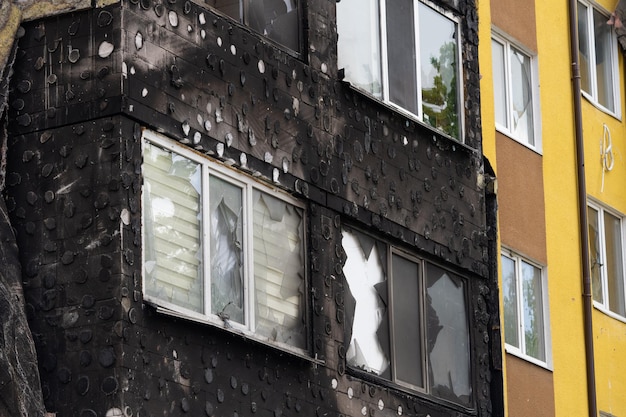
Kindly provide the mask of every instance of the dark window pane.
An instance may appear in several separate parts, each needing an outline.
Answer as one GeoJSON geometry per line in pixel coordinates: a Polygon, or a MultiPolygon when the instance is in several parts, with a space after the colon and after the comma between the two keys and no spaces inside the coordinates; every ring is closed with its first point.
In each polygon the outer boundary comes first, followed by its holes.
{"type": "Polygon", "coordinates": [[[470,376],[470,350],[467,311],[463,281],[454,275],[428,263],[427,268],[427,292],[426,301],[427,327],[427,341],[430,387],[433,394],[441,398],[465,405],[470,405],[472,392],[470,376]]]}
{"type": "Polygon", "coordinates": [[[578,5],[577,11],[578,15],[579,51],[581,83],[581,88],[586,92],[590,94],[592,93],[591,88],[591,67],[593,59],[590,55],[589,45],[590,41],[588,26],[588,20],[587,7],[579,3],[578,5]]]}
{"type": "Polygon", "coordinates": [[[392,308],[393,312],[393,348],[395,367],[395,379],[419,387],[424,387],[423,378],[422,337],[420,332],[421,314],[421,308],[420,285],[418,264],[395,254],[392,258],[393,290],[392,308]]]}
{"type": "Polygon", "coordinates": [[[413,113],[418,116],[418,95],[416,67],[415,34],[415,26],[413,0],[396,0],[386,2],[386,12],[387,48],[389,95],[389,101],[413,113]]]}
{"type": "Polygon", "coordinates": [[[248,25],[257,31],[275,41],[297,52],[300,44],[299,35],[299,23],[298,0],[249,0],[248,25]]]}

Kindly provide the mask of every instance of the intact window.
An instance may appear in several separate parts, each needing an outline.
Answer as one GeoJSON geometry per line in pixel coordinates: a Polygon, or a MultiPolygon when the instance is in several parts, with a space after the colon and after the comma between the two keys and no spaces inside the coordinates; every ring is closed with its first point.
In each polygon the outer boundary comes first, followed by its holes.
{"type": "Polygon", "coordinates": [[[617,59],[616,55],[617,45],[615,36],[611,30],[612,26],[607,24],[609,17],[588,3],[579,1],[577,10],[578,14],[579,49],[581,81],[582,89],[592,101],[608,111],[615,114],[619,113],[619,101],[616,96],[618,79],[617,75],[617,59]]]}
{"type": "Polygon", "coordinates": [[[466,302],[465,281],[458,276],[437,266],[410,255],[384,242],[345,226],[342,232],[342,245],[347,257],[343,270],[348,286],[346,306],[346,314],[350,316],[348,332],[349,345],[346,354],[346,361],[351,368],[367,372],[407,388],[427,393],[439,398],[466,406],[471,405],[472,391],[470,379],[470,367],[469,323],[466,302]]]}
{"type": "Polygon", "coordinates": [[[617,315],[623,319],[626,315],[624,273],[623,218],[598,205],[588,204],[588,218],[590,261],[592,280],[593,298],[598,306],[617,315]]]}
{"type": "Polygon", "coordinates": [[[513,253],[503,253],[501,257],[502,275],[502,286],[504,310],[505,342],[509,351],[543,365],[547,365],[547,341],[546,304],[543,271],[541,267],[513,253]]]}
{"type": "Polygon", "coordinates": [[[534,79],[533,57],[523,51],[502,38],[495,36],[492,39],[492,55],[494,86],[494,98],[496,122],[496,127],[504,133],[532,148],[538,148],[540,144],[538,140],[535,111],[537,91],[536,89],[537,83],[534,79]]]}
{"type": "Polygon", "coordinates": [[[299,349],[306,349],[305,312],[305,246],[304,242],[305,216],[303,205],[282,192],[269,188],[249,177],[239,174],[162,137],[146,132],[143,142],[143,179],[144,292],[147,299],[160,306],[200,320],[211,321],[246,332],[264,340],[299,349]]]}
{"type": "Polygon", "coordinates": [[[295,52],[301,52],[301,38],[299,0],[205,0],[209,5],[271,39],[278,43],[287,47],[295,52]]]}
{"type": "Polygon", "coordinates": [[[383,101],[414,116],[433,127],[457,139],[461,137],[460,96],[459,33],[457,21],[437,9],[417,0],[343,0],[337,3],[338,53],[338,67],[343,68],[345,79],[354,86],[383,101]]]}

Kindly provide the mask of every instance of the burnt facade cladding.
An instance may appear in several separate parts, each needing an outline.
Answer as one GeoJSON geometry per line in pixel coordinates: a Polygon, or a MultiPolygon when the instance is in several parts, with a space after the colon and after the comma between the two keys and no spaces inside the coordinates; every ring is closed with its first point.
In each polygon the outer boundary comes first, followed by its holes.
{"type": "Polygon", "coordinates": [[[208,2],[132,0],[23,23],[11,82],[6,202],[19,246],[27,310],[37,349],[46,409],[60,416],[366,416],[500,416],[501,398],[500,348],[495,261],[495,197],[490,191],[491,174],[481,152],[476,4],[472,1],[404,2],[403,8],[368,1],[383,39],[368,45],[342,21],[352,11],[350,0],[268,1],[208,2]],[[447,29],[428,35],[415,26],[407,57],[434,44],[441,55],[402,61],[393,20],[411,12],[418,22],[443,22],[447,29]],[[374,49],[379,60],[350,66],[349,46],[374,49]]]}

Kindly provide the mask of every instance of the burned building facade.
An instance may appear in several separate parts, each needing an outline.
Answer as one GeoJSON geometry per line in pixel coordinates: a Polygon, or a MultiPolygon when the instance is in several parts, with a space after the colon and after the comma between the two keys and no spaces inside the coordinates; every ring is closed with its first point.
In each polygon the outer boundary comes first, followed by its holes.
{"type": "Polygon", "coordinates": [[[495,198],[489,191],[491,177],[481,150],[476,4],[471,0],[422,1],[346,0],[232,1],[123,0],[23,23],[11,80],[6,202],[19,247],[28,316],[36,344],[46,409],[60,416],[378,416],[499,416],[501,384],[496,272],[494,268],[495,198]]]}

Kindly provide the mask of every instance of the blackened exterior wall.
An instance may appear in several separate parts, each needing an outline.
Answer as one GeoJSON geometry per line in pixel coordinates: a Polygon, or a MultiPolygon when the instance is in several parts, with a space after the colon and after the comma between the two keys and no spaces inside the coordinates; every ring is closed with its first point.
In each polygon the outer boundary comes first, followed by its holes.
{"type": "Polygon", "coordinates": [[[93,416],[124,415],[344,415],[491,415],[492,357],[490,353],[491,327],[497,323],[498,309],[488,309],[497,293],[490,274],[487,233],[489,226],[480,138],[476,21],[474,2],[444,2],[460,19],[463,39],[465,144],[458,143],[361,95],[336,78],[335,1],[311,0],[304,6],[307,51],[301,54],[285,51],[232,21],[191,2],[130,1],[26,24],[13,79],[7,201],[20,246],[29,315],[37,343],[46,407],[60,415],[93,416]],[[209,156],[239,166],[245,153],[246,166],[241,169],[284,188],[308,204],[308,282],[311,359],[302,358],[215,327],[159,314],[143,301],[141,283],[141,133],[144,128],[156,130],[209,156]],[[359,225],[422,257],[434,260],[468,279],[474,405],[469,410],[352,375],[345,362],[345,288],[342,273],[341,225],[345,222],[359,225]]]}

